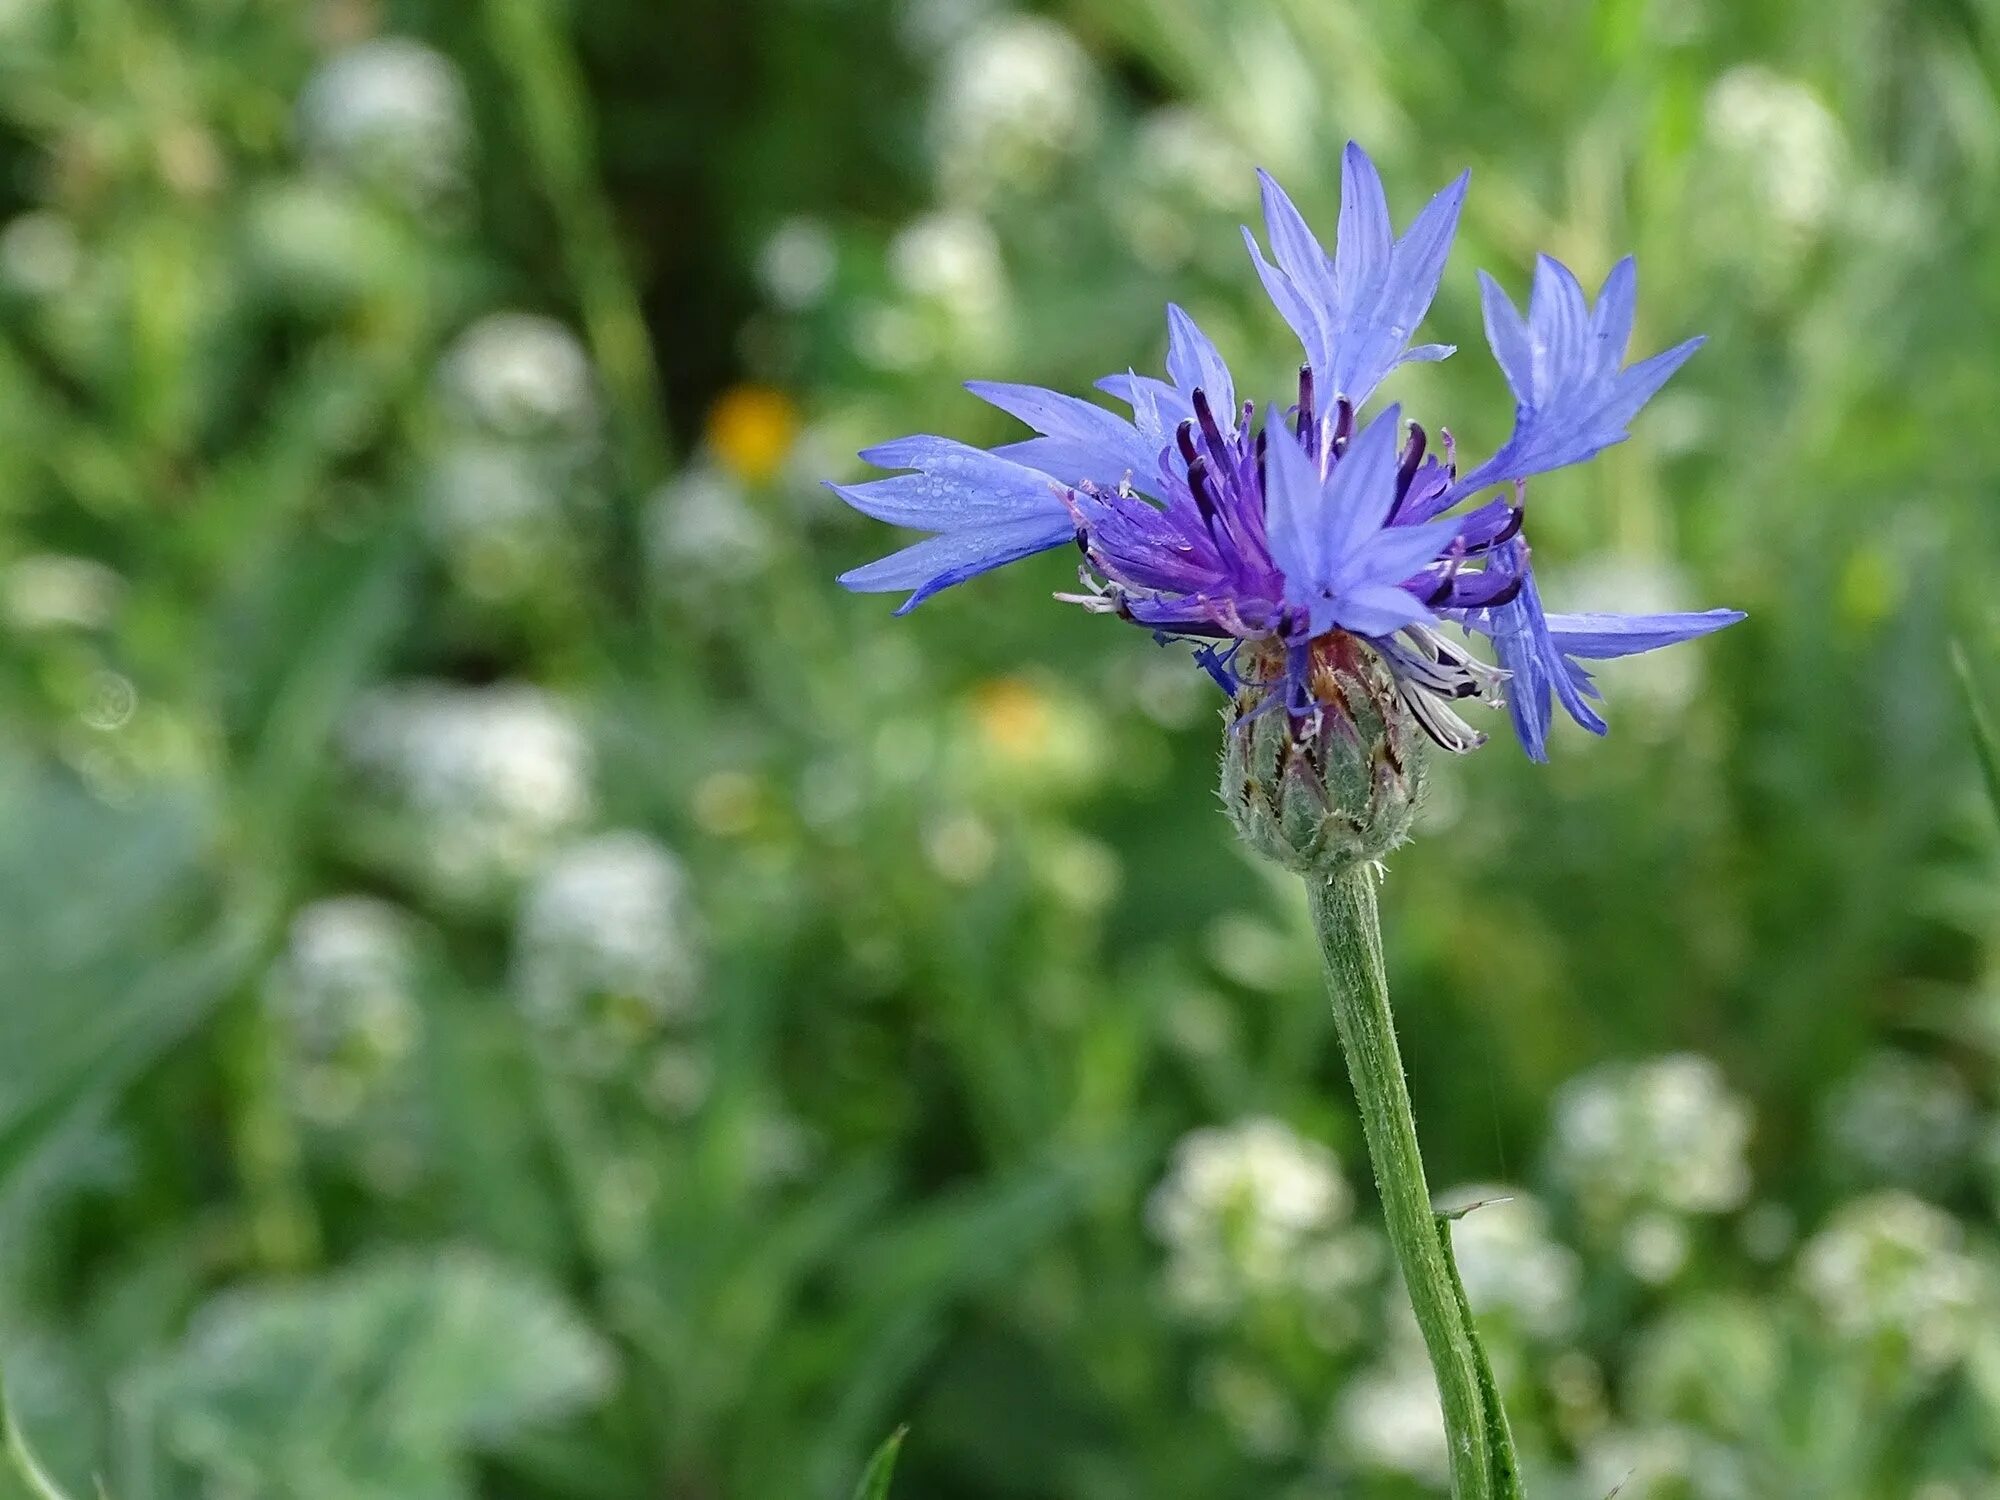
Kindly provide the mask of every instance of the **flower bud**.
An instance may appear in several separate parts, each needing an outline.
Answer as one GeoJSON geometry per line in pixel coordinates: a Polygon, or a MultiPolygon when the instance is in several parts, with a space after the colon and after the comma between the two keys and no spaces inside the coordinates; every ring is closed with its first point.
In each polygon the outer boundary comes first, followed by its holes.
{"type": "Polygon", "coordinates": [[[1421,734],[1386,664],[1359,638],[1337,630],[1310,643],[1302,662],[1288,663],[1281,648],[1265,647],[1250,662],[1229,709],[1220,795],[1240,835],[1258,852],[1301,874],[1334,874],[1357,862],[1378,860],[1407,839],[1425,782],[1421,734]],[[1284,697],[1294,695],[1311,707],[1301,715],[1284,697]]]}

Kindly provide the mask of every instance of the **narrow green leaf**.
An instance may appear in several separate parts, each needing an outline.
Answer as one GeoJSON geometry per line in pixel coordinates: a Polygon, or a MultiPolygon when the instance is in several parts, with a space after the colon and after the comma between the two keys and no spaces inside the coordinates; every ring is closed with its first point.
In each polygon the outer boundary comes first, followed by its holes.
{"type": "Polygon", "coordinates": [[[853,1500],[885,1500],[888,1495],[895,1465],[908,1430],[907,1426],[899,1426],[875,1451],[853,1491],[853,1500]]]}
{"type": "Polygon", "coordinates": [[[1954,668],[1972,733],[1975,752],[1979,760],[1986,792],[1996,815],[2000,819],[2000,735],[1996,733],[1974,679],[1970,663],[1961,643],[1953,641],[1951,650],[1954,668]]]}
{"type": "Polygon", "coordinates": [[[6,1391],[4,1380],[0,1380],[0,1429],[10,1466],[37,1500],[72,1500],[71,1496],[56,1483],[32,1448],[19,1425],[13,1404],[6,1391]]]}

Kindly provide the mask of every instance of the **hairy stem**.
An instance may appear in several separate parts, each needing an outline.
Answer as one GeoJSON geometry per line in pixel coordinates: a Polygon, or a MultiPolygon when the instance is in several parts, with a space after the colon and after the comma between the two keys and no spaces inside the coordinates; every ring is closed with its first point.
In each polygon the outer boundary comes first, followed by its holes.
{"type": "Polygon", "coordinates": [[[1521,1494],[1511,1438],[1452,1260],[1449,1225],[1433,1210],[1418,1146],[1411,1105],[1389,1005],[1372,865],[1359,861],[1337,874],[1307,876],[1315,928],[1325,961],[1338,1034],[1357,1101],[1386,1225],[1438,1383],[1448,1442],[1453,1500],[1511,1500],[1521,1494]]]}

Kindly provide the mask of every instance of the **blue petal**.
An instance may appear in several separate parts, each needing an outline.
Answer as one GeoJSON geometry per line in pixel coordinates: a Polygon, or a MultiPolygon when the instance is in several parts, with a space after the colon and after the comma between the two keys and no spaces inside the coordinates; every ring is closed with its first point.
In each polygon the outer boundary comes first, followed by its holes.
{"type": "Polygon", "coordinates": [[[1030,518],[973,527],[927,538],[888,556],[840,575],[838,582],[857,593],[915,589],[895,613],[902,616],[936,592],[987,571],[1073,540],[1074,524],[1066,514],[1059,521],[1030,518]]]}
{"type": "Polygon", "coordinates": [[[1304,326],[1293,324],[1315,365],[1325,364],[1332,325],[1329,315],[1338,300],[1331,263],[1294,203],[1269,173],[1259,169],[1262,204],[1273,256],[1288,285],[1309,310],[1304,326]]]}
{"type": "Polygon", "coordinates": [[[1172,431],[1182,421],[1192,419],[1193,413],[1191,402],[1185,394],[1167,381],[1129,372],[1103,377],[1094,383],[1097,388],[1123,401],[1134,410],[1134,426],[1148,442],[1163,446],[1170,440],[1172,431]]]}
{"type": "Polygon", "coordinates": [[[1619,262],[1607,277],[1594,310],[1572,273],[1551,257],[1538,258],[1526,320],[1492,279],[1481,272],[1482,303],[1488,341],[1517,402],[1514,432],[1500,450],[1451,488],[1453,500],[1500,483],[1518,480],[1580,462],[1625,439],[1627,425],[1650,398],[1704,341],[1699,336],[1622,370],[1620,366],[1630,337],[1636,299],[1636,272],[1629,257],[1619,262]]]}
{"type": "Polygon", "coordinates": [[[1314,303],[1301,291],[1286,272],[1267,261],[1252,231],[1246,226],[1240,231],[1267,295],[1283,319],[1299,339],[1310,364],[1317,370],[1325,365],[1326,335],[1314,303]]]}
{"type": "Polygon", "coordinates": [[[1433,343],[1413,346],[1406,350],[1401,357],[1401,363],[1427,362],[1437,362],[1451,357],[1456,351],[1457,345],[1433,343]]]}
{"type": "Polygon", "coordinates": [[[947,438],[919,434],[867,449],[861,457],[882,467],[908,467],[917,471],[854,485],[829,484],[829,488],[858,510],[883,521],[940,533],[841,576],[840,583],[859,592],[915,588],[899,614],[946,586],[1074,538],[1075,524],[1062,490],[1048,475],[947,438]]]}
{"type": "Polygon", "coordinates": [[[1453,238],[1468,179],[1465,174],[1434,196],[1400,241],[1394,238],[1380,175],[1360,146],[1350,143],[1343,157],[1342,202],[1333,258],[1329,259],[1290,199],[1268,174],[1260,172],[1265,219],[1276,267],[1268,263],[1249,230],[1244,236],[1268,295],[1303,343],[1323,403],[1342,395],[1358,407],[1391,371],[1406,360],[1444,358],[1451,346],[1427,345],[1411,350],[1408,342],[1432,303],[1453,238]]]}
{"type": "Polygon", "coordinates": [[[1287,595],[1292,603],[1306,603],[1313,596],[1315,583],[1330,574],[1328,529],[1323,525],[1324,483],[1317,465],[1274,412],[1266,420],[1265,523],[1270,554],[1287,582],[1287,595]]]}
{"type": "Polygon", "coordinates": [[[995,452],[1044,471],[1069,486],[1086,480],[1111,490],[1129,476],[1142,486],[1148,482],[1157,462],[1157,448],[1146,441],[1132,424],[1103,408],[1081,398],[1029,385],[975,381],[965,384],[971,393],[1022,421],[1043,435],[1042,439],[1009,445],[995,452]]]}
{"type": "Polygon", "coordinates": [[[1551,639],[1525,545],[1517,539],[1500,550],[1499,564],[1522,575],[1522,586],[1514,601],[1480,613],[1466,622],[1492,639],[1498,664],[1509,673],[1507,704],[1522,746],[1532,760],[1546,761],[1546,734],[1552,717],[1552,698],[1559,699],[1577,722],[1601,735],[1607,727],[1590,705],[1585,694],[1595,695],[1587,674],[1559,652],[1551,639]]]}
{"type": "MultiPolygon", "coordinates": [[[[1330,533],[1327,553],[1329,561],[1336,566],[1382,530],[1395,503],[1395,478],[1398,461],[1400,407],[1392,405],[1354,436],[1328,478],[1325,523],[1330,533]]],[[[1322,575],[1315,582],[1326,583],[1331,575],[1322,575]]]]}
{"type": "Polygon", "coordinates": [[[1336,231],[1336,248],[1333,261],[1336,301],[1350,306],[1386,276],[1395,243],[1384,187],[1376,167],[1359,145],[1350,141],[1343,151],[1340,211],[1336,231]]]}
{"type": "Polygon", "coordinates": [[[1512,301],[1489,274],[1481,270],[1477,273],[1481,288],[1483,317],[1487,339],[1510,389],[1516,393],[1517,401],[1525,401],[1534,388],[1532,343],[1528,328],[1512,301]]]}
{"type": "Polygon", "coordinates": [[[856,509],[884,522],[935,531],[945,531],[1033,517],[1049,521],[1069,516],[1059,489],[1045,474],[951,439],[916,435],[864,450],[860,457],[879,467],[910,468],[921,471],[855,485],[829,484],[829,488],[856,509]]]}
{"type": "Polygon", "coordinates": [[[1427,623],[1436,618],[1431,611],[1407,591],[1390,584],[1370,584],[1348,591],[1333,602],[1330,623],[1348,631],[1365,636],[1389,636],[1409,625],[1427,623]]]}
{"type": "Polygon", "coordinates": [[[1324,373],[1328,391],[1361,405],[1391,371],[1410,358],[1441,359],[1443,346],[1426,346],[1420,357],[1407,347],[1434,300],[1453,238],[1470,174],[1464,174],[1434,196],[1399,242],[1388,245],[1389,223],[1378,174],[1360,147],[1349,144],[1343,175],[1343,208],[1335,263],[1340,299],[1332,340],[1330,368],[1324,373]],[[1369,244],[1350,277],[1343,269],[1343,255],[1350,238],[1350,217],[1358,223],[1369,244]],[[1361,178],[1350,216],[1347,182],[1361,178]]]}
{"type": "Polygon", "coordinates": [[[1552,642],[1565,655],[1595,660],[1612,659],[1647,652],[1716,632],[1745,618],[1741,610],[1715,609],[1710,611],[1635,615],[1592,613],[1546,615],[1545,623],[1552,642]]]}
{"type": "Polygon", "coordinates": [[[1523,747],[1533,760],[1546,760],[1546,738],[1554,703],[1558,701],[1576,722],[1593,733],[1604,734],[1608,725],[1591,704],[1599,696],[1591,676],[1577,661],[1613,658],[1640,653],[1712,633],[1745,618],[1741,612],[1727,609],[1646,615],[1594,614],[1545,615],[1524,545],[1516,539],[1503,549],[1499,564],[1523,574],[1522,590],[1510,604],[1464,616],[1467,625],[1491,637],[1500,666],[1510,673],[1508,705],[1523,747]]]}
{"type": "Polygon", "coordinates": [[[1399,409],[1391,407],[1358,433],[1327,476],[1275,416],[1269,424],[1266,464],[1266,525],[1272,556],[1284,577],[1286,603],[1309,610],[1314,634],[1339,624],[1369,633],[1386,633],[1353,622],[1349,616],[1363,613],[1377,623],[1388,614],[1401,613],[1400,626],[1432,615],[1409,594],[1394,602],[1385,594],[1435,557],[1457,528],[1457,521],[1383,531],[1395,494],[1399,409]]]}
{"type": "Polygon", "coordinates": [[[1234,433],[1236,421],[1233,379],[1227,365],[1216,348],[1185,311],[1176,305],[1170,304],[1167,311],[1169,325],[1168,372],[1176,387],[1190,398],[1197,388],[1203,391],[1225,435],[1234,433]]]}
{"type": "Polygon", "coordinates": [[[1335,576],[1336,588],[1353,587],[1365,580],[1399,584],[1411,578],[1440,557],[1462,531],[1462,518],[1449,517],[1419,525],[1390,527],[1376,534],[1349,557],[1335,576]]]}

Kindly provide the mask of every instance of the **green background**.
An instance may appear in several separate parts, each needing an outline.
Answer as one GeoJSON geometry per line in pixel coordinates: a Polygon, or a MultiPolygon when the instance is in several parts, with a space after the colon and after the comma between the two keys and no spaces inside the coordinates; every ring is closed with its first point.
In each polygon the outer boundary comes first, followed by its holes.
{"type": "Polygon", "coordinates": [[[1257,398],[1282,396],[1297,358],[1241,252],[1263,164],[1330,235],[1342,142],[1359,138],[1381,164],[1398,221],[1468,165],[1472,193],[1427,333],[1461,353],[1394,378],[1406,412],[1486,453],[1512,415],[1479,329],[1476,267],[1522,294],[1537,250],[1596,280],[1628,249],[1640,262],[1639,351],[1711,339],[1617,450],[1533,486],[1535,556],[1555,608],[1737,606],[1750,620],[1713,639],[1604,671],[1611,737],[1560,729],[1539,768],[1507,736],[1448,766],[1383,892],[1394,995],[1434,1188],[1514,1198],[1462,1222],[1462,1253],[1536,1496],[1972,1499],[2000,1495],[2000,982],[1995,828],[1951,662],[2000,695],[1992,580],[2000,441],[2000,8],[1989,1],[1362,0],[577,0],[5,0],[0,5],[0,1356],[21,1433],[72,1496],[808,1500],[846,1494],[877,1441],[908,1422],[896,1492],[915,1497],[1407,1496],[1441,1492],[1424,1376],[1396,1298],[1296,885],[1238,851],[1214,800],[1218,699],[1182,655],[1051,601],[1075,559],[1044,557],[951,592],[903,620],[831,579],[899,540],[820,490],[866,444],[915,430],[1000,442],[1008,425],[958,388],[974,375],[1064,386],[1161,360],[1166,299],[1194,310],[1257,398]]]}

